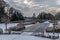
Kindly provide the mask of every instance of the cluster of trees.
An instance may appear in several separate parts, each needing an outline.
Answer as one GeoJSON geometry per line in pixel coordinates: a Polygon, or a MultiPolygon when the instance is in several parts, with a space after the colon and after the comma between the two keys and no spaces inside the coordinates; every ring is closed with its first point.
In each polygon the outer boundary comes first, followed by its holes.
{"type": "Polygon", "coordinates": [[[24,18],[22,14],[23,13],[17,13],[19,12],[15,13],[12,15],[10,20],[13,21],[25,20],[24,19],[24,18]]]}
{"type": "MultiPolygon", "coordinates": [[[[19,12],[15,10],[15,12],[13,12],[14,10],[14,8],[10,8],[9,11],[10,12],[8,13],[13,15],[9,16],[11,22],[12,21],[24,20],[24,18],[21,12],[19,12]]],[[[7,14],[9,14],[4,12],[6,11],[3,9],[6,7],[0,7],[0,22],[1,22],[2,15],[1,17],[1,15],[6,14],[8,16],[7,14]]]]}
{"type": "Polygon", "coordinates": [[[17,10],[11,7],[9,10],[9,13],[10,21],[15,21],[24,20],[24,15],[23,17],[22,12],[20,12],[17,10]]]}
{"type": "Polygon", "coordinates": [[[10,8],[9,13],[9,14],[13,14],[9,16],[12,16],[10,17],[10,21],[15,21],[24,20],[24,18],[22,14],[22,12],[20,12],[13,8],[10,8]]]}
{"type": "Polygon", "coordinates": [[[59,20],[60,20],[60,12],[57,12],[55,16],[50,13],[42,12],[37,16],[38,19],[49,20],[56,20],[54,19],[59,20]]]}
{"type": "Polygon", "coordinates": [[[57,14],[55,16],[56,19],[59,20],[60,20],[60,12],[57,12],[57,14]]]}

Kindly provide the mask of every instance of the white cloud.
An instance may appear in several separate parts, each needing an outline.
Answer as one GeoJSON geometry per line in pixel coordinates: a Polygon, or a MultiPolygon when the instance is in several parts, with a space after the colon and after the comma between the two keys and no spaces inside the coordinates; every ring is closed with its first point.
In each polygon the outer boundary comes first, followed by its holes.
{"type": "Polygon", "coordinates": [[[24,0],[24,2],[22,3],[28,4],[28,0],[24,0]]]}
{"type": "Polygon", "coordinates": [[[44,7],[48,7],[48,5],[46,4],[42,4],[31,1],[33,0],[28,1],[30,0],[22,0],[24,1],[20,0],[14,0],[12,1],[16,4],[15,5],[19,6],[20,5],[21,6],[22,5],[26,6],[30,8],[34,7],[38,7],[39,5],[40,8],[44,7]]]}
{"type": "Polygon", "coordinates": [[[54,15],[58,12],[60,12],[60,8],[54,7],[51,7],[47,8],[48,12],[52,12],[50,13],[54,15]]]}
{"type": "Polygon", "coordinates": [[[60,4],[60,0],[56,0],[56,2],[59,6],[60,4]]]}

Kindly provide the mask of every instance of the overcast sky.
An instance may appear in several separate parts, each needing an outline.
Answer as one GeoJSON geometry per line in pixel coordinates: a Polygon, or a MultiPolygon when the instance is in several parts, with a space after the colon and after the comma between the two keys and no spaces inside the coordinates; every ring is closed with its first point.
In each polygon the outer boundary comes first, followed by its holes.
{"type": "Polygon", "coordinates": [[[60,11],[60,0],[5,0],[9,5],[10,3],[10,7],[11,6],[22,11],[23,12],[25,16],[32,16],[33,13],[36,13],[37,16],[41,11],[51,12],[49,11],[54,10],[56,13],[56,11],[60,11]]]}

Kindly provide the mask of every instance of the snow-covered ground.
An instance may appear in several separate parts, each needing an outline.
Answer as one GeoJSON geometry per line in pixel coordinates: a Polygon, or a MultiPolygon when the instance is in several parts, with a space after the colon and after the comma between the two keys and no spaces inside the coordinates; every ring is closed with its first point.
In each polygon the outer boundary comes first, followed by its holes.
{"type": "MultiPolygon", "coordinates": [[[[7,26],[7,28],[16,26],[18,23],[8,23],[7,26]]],[[[6,28],[5,23],[1,23],[3,24],[0,24],[0,28],[4,29],[3,30],[4,32],[6,28]]],[[[25,25],[26,28],[32,26],[33,24],[29,25],[25,25]]]]}
{"type": "MultiPolygon", "coordinates": [[[[51,39],[39,37],[37,37],[30,34],[33,34],[33,32],[23,32],[22,34],[18,35],[14,34],[13,36],[13,34],[7,35],[0,35],[0,40],[53,40],[51,39]]],[[[7,24],[8,29],[10,27],[11,27],[15,26],[19,23],[11,23],[7,24]]],[[[0,28],[2,28],[5,32],[5,24],[3,23],[4,24],[0,24],[0,28]]],[[[25,25],[26,29],[27,28],[33,25],[34,24],[30,25],[25,25]]],[[[52,23],[50,23],[51,24],[47,27],[53,27],[52,23]]],[[[51,33],[49,33],[49,35],[54,35],[51,33]]],[[[49,23],[47,20],[46,22],[43,23],[49,23]]],[[[45,33],[45,35],[48,35],[48,33],[45,33]]],[[[60,38],[58,39],[55,40],[60,40],[60,38]]],[[[58,35],[57,33],[56,35],[58,35]]],[[[59,35],[60,37],[60,34],[59,35]]]]}
{"type": "MultiPolygon", "coordinates": [[[[7,26],[7,28],[16,26],[18,23],[8,23],[7,26]]],[[[6,28],[5,23],[1,23],[3,24],[0,24],[0,28],[4,29],[3,30],[4,33],[6,28]]]]}
{"type": "Polygon", "coordinates": [[[31,36],[19,35],[0,35],[0,40],[52,40],[50,39],[39,37],[31,36]]]}

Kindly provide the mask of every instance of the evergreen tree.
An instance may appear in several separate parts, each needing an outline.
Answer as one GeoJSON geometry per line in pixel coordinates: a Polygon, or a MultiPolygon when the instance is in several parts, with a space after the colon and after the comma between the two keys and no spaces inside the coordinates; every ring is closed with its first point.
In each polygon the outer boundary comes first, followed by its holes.
{"type": "Polygon", "coordinates": [[[37,17],[39,19],[46,19],[45,15],[47,14],[45,12],[41,12],[37,17]]]}
{"type": "Polygon", "coordinates": [[[47,14],[48,20],[54,20],[56,18],[50,13],[47,14]]]}
{"type": "Polygon", "coordinates": [[[18,18],[15,13],[11,16],[11,21],[17,21],[18,19],[18,18]]]}
{"type": "Polygon", "coordinates": [[[23,13],[18,13],[17,11],[18,19],[20,20],[24,20],[24,18],[22,14],[23,13]]]}
{"type": "Polygon", "coordinates": [[[0,24],[1,22],[1,16],[0,18],[0,24]]]}
{"type": "Polygon", "coordinates": [[[55,15],[56,20],[60,20],[60,12],[56,12],[58,13],[55,15]]]}
{"type": "Polygon", "coordinates": [[[4,7],[0,7],[0,14],[3,14],[4,12],[4,7]]]}
{"type": "Polygon", "coordinates": [[[17,12],[18,13],[14,13],[11,17],[11,21],[13,21],[24,20],[24,18],[22,14],[17,12]]]}
{"type": "Polygon", "coordinates": [[[41,12],[43,13],[39,14],[37,18],[39,19],[48,20],[54,20],[54,16],[50,13],[41,12]]]}

